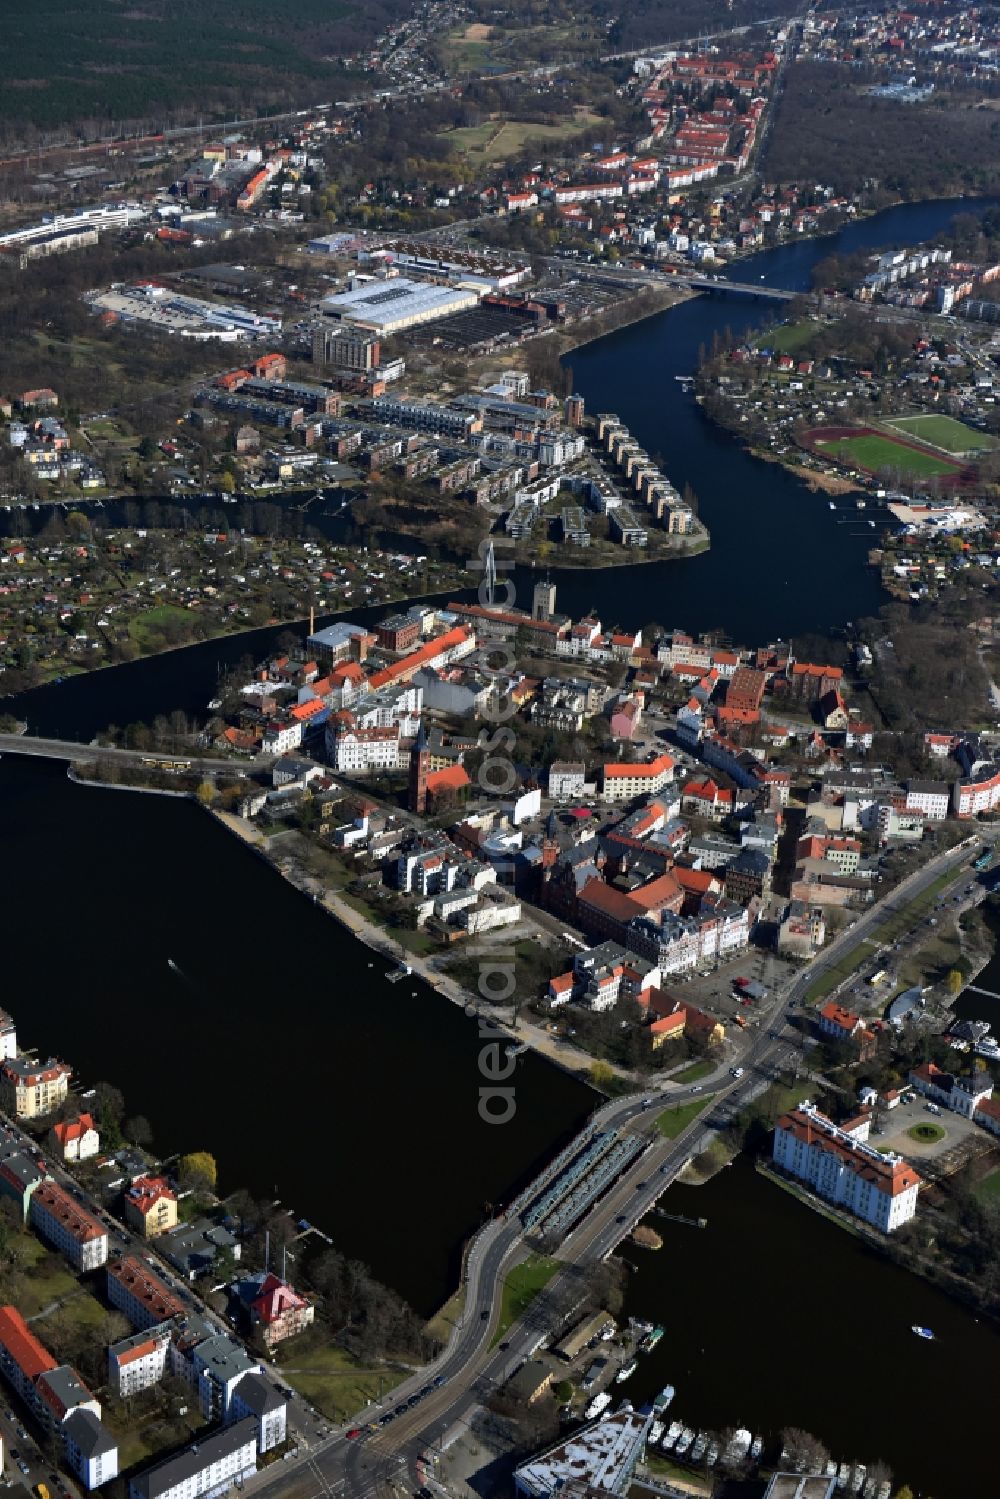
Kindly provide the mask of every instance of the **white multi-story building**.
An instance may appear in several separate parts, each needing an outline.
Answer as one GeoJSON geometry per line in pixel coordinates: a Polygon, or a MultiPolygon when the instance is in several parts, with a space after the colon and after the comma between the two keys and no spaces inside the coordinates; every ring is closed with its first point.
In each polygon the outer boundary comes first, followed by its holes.
{"type": "Polygon", "coordinates": [[[990,764],[975,771],[973,775],[955,781],[953,789],[953,803],[956,814],[960,817],[972,817],[984,812],[994,811],[1000,804],[1000,765],[990,764]]]}
{"type": "Polygon", "coordinates": [[[344,722],[345,714],[350,717],[349,710],[342,710],[330,723],[327,730],[327,753],[331,767],[341,773],[367,774],[384,770],[391,771],[403,768],[406,758],[402,750],[399,726],[359,728],[352,723],[344,722]]]}
{"type": "Polygon", "coordinates": [[[160,1382],[166,1372],[172,1328],[171,1323],[161,1323],[139,1332],[110,1346],[108,1350],[109,1381],[120,1398],[131,1396],[160,1382]]]}
{"type": "Polygon", "coordinates": [[[951,799],[951,790],[947,782],[912,780],[907,785],[905,807],[906,811],[916,811],[921,813],[929,820],[943,820],[947,818],[951,799]]]}
{"type": "Polygon", "coordinates": [[[8,1060],[17,1057],[17,1037],[15,1020],[5,1011],[0,1010],[0,1060],[8,1060]]]}
{"type": "Polygon", "coordinates": [[[278,1446],[286,1440],[287,1404],[274,1385],[263,1376],[249,1372],[236,1383],[229,1410],[229,1419],[234,1422],[252,1418],[256,1426],[258,1452],[262,1454],[278,1446]]]}
{"type": "Polygon", "coordinates": [[[548,771],[548,794],[551,800],[564,800],[582,797],[584,792],[586,772],[584,763],[566,762],[553,762],[548,771]]]}
{"type": "Polygon", "coordinates": [[[102,1223],[78,1204],[71,1196],[54,1182],[47,1181],[40,1184],[32,1194],[29,1215],[30,1224],[38,1233],[62,1253],[76,1269],[84,1272],[96,1269],[106,1263],[108,1254],[108,1235],[102,1223]]]}
{"type": "Polygon", "coordinates": [[[606,763],[603,768],[603,794],[606,801],[628,801],[638,796],[659,793],[673,778],[674,762],[667,754],[660,754],[650,761],[639,763],[606,763]]]}
{"type": "Polygon", "coordinates": [[[226,1492],[235,1485],[241,1485],[255,1473],[258,1452],[256,1423],[250,1416],[243,1420],[196,1442],[179,1454],[136,1476],[129,1484],[129,1499],[211,1499],[226,1492]]]}
{"type": "Polygon", "coordinates": [[[903,1158],[891,1153],[882,1153],[866,1143],[871,1120],[865,1116],[841,1128],[807,1102],[779,1119],[774,1132],[773,1159],[782,1169],[811,1187],[817,1194],[884,1232],[893,1232],[915,1216],[921,1177],[903,1158]]]}
{"type": "Polygon", "coordinates": [[[66,1459],[69,1465],[88,1490],[94,1490],[118,1476],[118,1451],[116,1441],[89,1408],[82,1407],[72,1411],[62,1424],[61,1432],[66,1459]]]}

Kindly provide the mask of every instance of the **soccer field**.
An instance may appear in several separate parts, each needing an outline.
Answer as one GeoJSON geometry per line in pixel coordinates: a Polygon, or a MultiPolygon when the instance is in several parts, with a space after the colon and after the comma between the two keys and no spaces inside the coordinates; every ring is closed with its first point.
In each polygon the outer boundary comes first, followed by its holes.
{"type": "Polygon", "coordinates": [[[927,414],[894,419],[884,424],[906,436],[928,444],[947,453],[958,455],[991,450],[997,448],[997,440],[989,435],[974,430],[952,417],[936,414],[927,414]]]}
{"type": "Polygon", "coordinates": [[[840,463],[876,474],[883,469],[896,469],[902,474],[918,477],[953,476],[959,471],[955,461],[896,442],[889,437],[872,433],[852,438],[842,438],[830,441],[819,441],[815,444],[821,452],[835,458],[840,463]]]}

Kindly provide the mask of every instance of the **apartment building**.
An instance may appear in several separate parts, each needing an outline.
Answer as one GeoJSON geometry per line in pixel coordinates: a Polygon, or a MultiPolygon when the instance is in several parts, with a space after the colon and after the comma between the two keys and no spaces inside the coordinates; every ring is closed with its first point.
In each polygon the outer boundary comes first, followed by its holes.
{"type": "Polygon", "coordinates": [[[606,801],[628,801],[638,796],[658,793],[669,783],[673,776],[674,762],[669,755],[660,754],[651,761],[640,763],[606,763],[603,768],[603,794],[606,801]]]}
{"type": "Polygon", "coordinates": [[[230,1416],[234,1423],[249,1419],[255,1422],[258,1452],[262,1454],[285,1442],[287,1426],[287,1403],[273,1384],[261,1375],[249,1372],[237,1383],[230,1406],[230,1416]]]}
{"type": "Polygon", "coordinates": [[[249,1355],[241,1343],[227,1334],[221,1333],[201,1339],[190,1351],[187,1378],[197,1388],[201,1410],[207,1420],[231,1420],[230,1412],[236,1388],[246,1374],[263,1372],[263,1366],[249,1355]]]}
{"type": "Polygon", "coordinates": [[[136,1333],[109,1346],[108,1351],[109,1382],[119,1397],[131,1396],[160,1382],[166,1371],[173,1324],[161,1323],[136,1333]]]}
{"type": "Polygon", "coordinates": [[[840,1127],[807,1102],[800,1107],[780,1117],[775,1128],[772,1157],[777,1165],[812,1188],[817,1194],[887,1234],[913,1219],[922,1178],[901,1156],[880,1152],[866,1143],[871,1123],[867,1114],[840,1127]]]}
{"type": "Polygon", "coordinates": [[[53,1182],[48,1181],[38,1185],[32,1196],[28,1219],[35,1231],[61,1252],[77,1270],[86,1272],[97,1268],[106,1263],[108,1254],[108,1235],[102,1223],[78,1204],[67,1192],[53,1182]]]}
{"type": "Polygon", "coordinates": [[[124,1214],[129,1225],[146,1238],[152,1238],[175,1227],[178,1220],[177,1196],[170,1188],[166,1178],[162,1176],[143,1176],[136,1179],[127,1190],[124,1200],[124,1214]]]}
{"type": "Polygon", "coordinates": [[[37,1421],[62,1443],[67,1462],[89,1490],[117,1475],[117,1446],[101,1424],[101,1405],[71,1367],[57,1364],[14,1306],[0,1307],[0,1372],[29,1408],[37,1421]]]}
{"type": "Polygon", "coordinates": [[[17,1054],[17,1036],[15,1020],[5,1011],[0,1008],[0,1060],[6,1060],[16,1058],[17,1054]]]}
{"type": "Polygon", "coordinates": [[[179,1454],[141,1473],[130,1481],[128,1499],[213,1499],[236,1485],[241,1485],[256,1472],[257,1446],[256,1424],[250,1416],[206,1438],[201,1438],[179,1454]]]}
{"type": "Polygon", "coordinates": [[[112,1305],[123,1313],[137,1330],[146,1330],[173,1318],[183,1316],[186,1310],[184,1304],[154,1272],[135,1256],[125,1256],[109,1263],[106,1268],[106,1293],[112,1305]]]}
{"type": "Polygon", "coordinates": [[[0,1107],[5,1112],[18,1118],[32,1118],[47,1114],[61,1105],[67,1096],[72,1067],[53,1058],[44,1063],[36,1063],[28,1057],[7,1057],[0,1068],[0,1107]]]}

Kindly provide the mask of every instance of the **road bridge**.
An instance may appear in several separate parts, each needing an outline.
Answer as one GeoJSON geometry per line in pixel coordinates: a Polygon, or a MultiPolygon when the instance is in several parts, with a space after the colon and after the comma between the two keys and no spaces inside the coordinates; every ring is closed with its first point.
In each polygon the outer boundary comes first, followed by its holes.
{"type": "Polygon", "coordinates": [[[98,758],[136,767],[203,770],[207,772],[220,771],[240,773],[270,768],[275,757],[264,755],[237,761],[227,758],[208,758],[183,752],[141,751],[119,747],[42,737],[26,734],[0,734],[0,754],[13,754],[68,761],[72,763],[91,762],[98,758]]]}
{"type": "Polygon", "coordinates": [[[686,281],[691,290],[716,295],[726,295],[731,294],[777,302],[791,301],[802,293],[782,288],[770,287],[762,283],[746,283],[724,278],[698,277],[692,276],[686,281]]]}

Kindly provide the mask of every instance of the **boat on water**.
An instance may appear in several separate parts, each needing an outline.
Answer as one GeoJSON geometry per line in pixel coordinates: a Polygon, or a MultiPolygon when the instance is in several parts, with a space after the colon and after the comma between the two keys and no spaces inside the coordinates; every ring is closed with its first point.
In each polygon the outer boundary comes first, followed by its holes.
{"type": "Polygon", "coordinates": [[[505,1053],[508,1058],[514,1058],[525,1053],[528,1050],[527,1043],[510,1043],[505,1048],[505,1053]]]}
{"type": "Polygon", "coordinates": [[[911,1331],[917,1336],[926,1340],[934,1340],[935,1336],[934,1332],[928,1327],[915,1324],[911,1326],[911,1331]]]}
{"type": "Polygon", "coordinates": [[[846,1487],[850,1473],[850,1469],[848,1463],[841,1463],[838,1469],[836,1481],[837,1488],[842,1490],[846,1487]]]}
{"type": "Polygon", "coordinates": [[[750,1448],[749,1455],[751,1461],[756,1462],[759,1460],[763,1449],[763,1439],[759,1436],[755,1436],[750,1448]]]}
{"type": "Polygon", "coordinates": [[[675,1396],[675,1389],[671,1384],[667,1384],[655,1397],[653,1403],[653,1408],[655,1412],[660,1413],[668,1408],[675,1396]]]}
{"type": "Polygon", "coordinates": [[[691,1449],[690,1457],[691,1461],[696,1463],[701,1461],[706,1452],[708,1444],[708,1437],[707,1433],[702,1431],[698,1435],[695,1440],[691,1449]]]}
{"type": "Polygon", "coordinates": [[[690,1428],[685,1427],[676,1442],[675,1451],[678,1456],[683,1456],[687,1452],[695,1438],[695,1432],[690,1428]]]}
{"type": "Polygon", "coordinates": [[[615,1382],[620,1383],[624,1382],[634,1374],[638,1366],[637,1360],[633,1357],[618,1371],[615,1377],[615,1382]]]}
{"type": "Polygon", "coordinates": [[[412,975],[412,969],[410,965],[406,964],[401,964],[397,969],[388,971],[385,976],[388,982],[393,983],[397,983],[406,977],[412,975]]]}
{"type": "Polygon", "coordinates": [[[832,501],[829,502],[829,509],[834,512],[836,509],[835,503],[832,501]]]}
{"type": "Polygon", "coordinates": [[[718,1461],[720,1454],[720,1444],[714,1439],[709,1442],[705,1457],[706,1465],[713,1468],[718,1461]]]}
{"type": "Polygon", "coordinates": [[[683,1429],[683,1425],[680,1421],[675,1419],[671,1423],[661,1443],[661,1449],[666,1451],[671,1449],[679,1438],[683,1429]]]}
{"type": "Polygon", "coordinates": [[[651,1423],[647,1439],[647,1445],[658,1446],[663,1437],[665,1429],[664,1422],[655,1420],[651,1423]]]}
{"type": "Polygon", "coordinates": [[[664,1335],[665,1328],[661,1325],[656,1325],[644,1338],[640,1346],[640,1352],[651,1352],[658,1344],[664,1335]]]}
{"type": "Polygon", "coordinates": [[[611,1395],[606,1392],[601,1392],[595,1396],[585,1409],[585,1415],[589,1420],[601,1414],[611,1403],[611,1395]]]}
{"type": "Polygon", "coordinates": [[[173,971],[179,973],[180,971],[179,965],[171,958],[167,958],[167,966],[173,971]]]}
{"type": "Polygon", "coordinates": [[[859,511],[866,507],[866,503],[865,499],[859,497],[856,501],[856,507],[859,511]]]}
{"type": "Polygon", "coordinates": [[[863,1464],[856,1464],[853,1468],[850,1478],[849,1485],[849,1491],[854,1494],[860,1494],[867,1475],[867,1470],[863,1464]]]}
{"type": "Polygon", "coordinates": [[[891,1484],[890,1480],[883,1480],[879,1485],[875,1494],[875,1499],[890,1499],[891,1491],[891,1484]]]}

